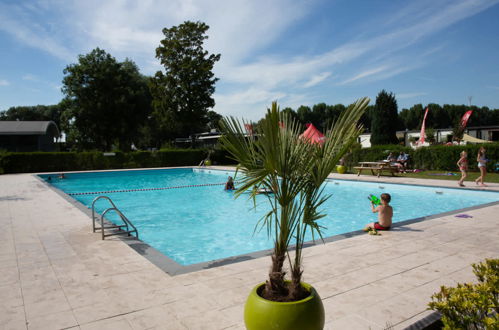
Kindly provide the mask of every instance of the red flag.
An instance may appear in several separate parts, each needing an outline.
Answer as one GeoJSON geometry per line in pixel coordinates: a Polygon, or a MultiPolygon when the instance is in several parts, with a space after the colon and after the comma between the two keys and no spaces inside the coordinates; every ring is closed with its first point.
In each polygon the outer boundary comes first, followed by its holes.
{"type": "Polygon", "coordinates": [[[466,112],[463,116],[461,120],[460,124],[463,129],[465,128],[470,117],[473,111],[474,110],[470,110],[466,112]]]}
{"type": "Polygon", "coordinates": [[[425,122],[428,112],[429,108],[427,106],[423,120],[421,129],[420,133],[420,137],[418,143],[420,145],[424,144],[425,140],[425,122]]]}
{"type": "Polygon", "coordinates": [[[253,125],[251,124],[244,124],[244,126],[246,130],[249,135],[253,135],[253,125]]]}

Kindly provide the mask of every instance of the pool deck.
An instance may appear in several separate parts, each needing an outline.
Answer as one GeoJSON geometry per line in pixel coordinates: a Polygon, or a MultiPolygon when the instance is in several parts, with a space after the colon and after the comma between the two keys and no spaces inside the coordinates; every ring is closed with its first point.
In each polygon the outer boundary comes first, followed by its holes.
{"type": "MultiPolygon", "coordinates": [[[[0,329],[244,329],[243,308],[246,297],[253,286],[266,279],[271,259],[265,257],[174,276],[166,274],[117,237],[102,241],[98,233],[93,233],[89,216],[30,174],[0,175],[0,329]]],[[[304,250],[304,280],[314,286],[322,297],[326,313],[326,329],[403,329],[432,313],[425,309],[431,295],[441,286],[474,280],[470,264],[484,259],[499,257],[499,215],[499,203],[490,206],[464,211],[473,218],[458,218],[453,214],[396,227],[380,236],[362,235],[310,247],[304,250]]],[[[332,174],[332,178],[384,182],[418,184],[457,187],[456,181],[410,179],[399,177],[332,174]]],[[[499,184],[489,184],[488,190],[499,191],[499,184]]],[[[476,188],[473,182],[465,182],[469,188],[476,188]]]]}

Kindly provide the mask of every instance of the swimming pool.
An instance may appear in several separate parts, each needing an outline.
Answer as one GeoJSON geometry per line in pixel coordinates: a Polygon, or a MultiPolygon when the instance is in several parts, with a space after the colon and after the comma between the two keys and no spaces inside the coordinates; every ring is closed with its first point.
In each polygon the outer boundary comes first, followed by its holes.
{"type": "MultiPolygon", "coordinates": [[[[224,171],[184,168],[176,169],[69,173],[64,180],[52,175],[49,183],[90,208],[94,198],[100,195],[108,195],[139,230],[140,239],[183,266],[190,265],[265,250],[272,247],[272,241],[267,238],[266,231],[254,232],[256,223],[268,210],[268,201],[264,195],[257,196],[257,207],[253,208],[253,202],[244,196],[234,200],[234,193],[224,191],[223,186],[228,176],[234,172],[224,171]]],[[[341,180],[326,183],[325,192],[333,195],[324,206],[325,217],[319,221],[324,228],[323,236],[328,237],[361,229],[366,223],[374,221],[377,216],[371,212],[367,195],[372,194],[379,196],[383,192],[391,193],[394,212],[394,222],[402,221],[499,201],[499,193],[435,187],[390,184],[341,180]]],[[[102,200],[95,205],[99,214],[107,208],[109,204],[102,200]]],[[[39,175],[47,182],[50,175],[39,175]]]]}

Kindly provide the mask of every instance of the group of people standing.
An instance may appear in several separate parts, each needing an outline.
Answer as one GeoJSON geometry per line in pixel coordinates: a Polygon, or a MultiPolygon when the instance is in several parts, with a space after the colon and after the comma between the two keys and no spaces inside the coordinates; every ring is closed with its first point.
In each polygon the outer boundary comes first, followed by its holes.
{"type": "MultiPolygon", "coordinates": [[[[475,181],[476,184],[482,186],[486,186],[484,183],[484,178],[486,174],[486,165],[488,161],[485,155],[485,147],[480,147],[477,155],[477,159],[478,167],[480,171],[480,175],[475,181]]],[[[467,176],[468,166],[467,152],[463,150],[460,154],[460,157],[457,163],[462,175],[458,182],[459,186],[463,187],[466,185],[462,184],[467,176]]]]}

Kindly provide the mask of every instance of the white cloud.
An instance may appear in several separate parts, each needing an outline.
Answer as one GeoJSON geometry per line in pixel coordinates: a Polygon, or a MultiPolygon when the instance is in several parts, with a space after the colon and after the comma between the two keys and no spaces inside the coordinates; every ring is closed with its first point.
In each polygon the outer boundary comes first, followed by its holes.
{"type": "Polygon", "coordinates": [[[315,75],[308,81],[303,85],[303,87],[308,88],[316,85],[328,78],[331,74],[331,72],[325,72],[315,75]]]}
{"type": "MultiPolygon", "coordinates": [[[[474,0],[425,0],[392,5],[394,10],[382,15],[373,15],[356,39],[339,44],[332,43],[330,48],[320,53],[314,52],[286,56],[271,47],[288,33],[298,23],[306,21],[315,7],[325,5],[319,0],[303,1],[281,0],[228,1],[174,0],[167,1],[153,0],[136,1],[110,0],[67,1],[53,0],[36,0],[26,4],[19,2],[0,4],[0,29],[28,46],[40,49],[65,61],[76,62],[76,54],[83,54],[96,47],[102,48],[121,60],[128,57],[137,62],[143,73],[151,74],[162,68],[154,57],[156,48],[163,37],[161,29],[179,24],[186,20],[206,22],[210,27],[206,47],[211,53],[222,53],[221,61],[215,65],[215,73],[221,80],[217,87],[215,110],[225,114],[262,112],[273,100],[278,99],[290,106],[315,102],[324,95],[311,96],[304,90],[330,80],[338,85],[363,84],[392,77],[425,66],[434,59],[429,55],[445,51],[445,44],[420,46],[419,42],[456,23],[498,4],[499,0],[482,1],[474,0]],[[419,48],[417,53],[406,50],[417,43],[419,48]]],[[[354,28],[360,23],[352,22],[354,28]]]]}
{"type": "Polygon", "coordinates": [[[414,92],[410,93],[397,93],[396,95],[397,99],[408,99],[426,95],[429,93],[423,92],[414,92]]]}
{"type": "Polygon", "coordinates": [[[74,58],[73,52],[69,49],[57,38],[57,34],[50,30],[50,26],[44,26],[37,23],[33,18],[34,13],[43,9],[35,5],[9,5],[0,3],[0,31],[4,31],[12,36],[20,42],[34,48],[40,49],[58,58],[65,60],[69,60],[74,58]]]}
{"type": "Polygon", "coordinates": [[[26,74],[22,76],[22,79],[28,81],[32,81],[36,82],[40,80],[39,79],[36,75],[30,74],[26,74]]]}
{"type": "Polygon", "coordinates": [[[0,86],[6,86],[10,85],[9,81],[8,81],[4,79],[0,79],[0,86]]]}

